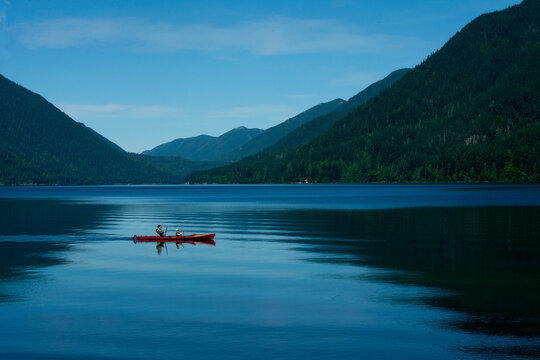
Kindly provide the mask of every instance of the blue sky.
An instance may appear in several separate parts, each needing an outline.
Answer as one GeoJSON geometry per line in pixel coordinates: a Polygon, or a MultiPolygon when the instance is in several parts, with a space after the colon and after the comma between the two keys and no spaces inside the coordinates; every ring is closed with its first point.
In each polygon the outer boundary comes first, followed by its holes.
{"type": "Polygon", "coordinates": [[[65,0],[47,1],[25,0],[0,0],[0,74],[42,95],[77,121],[83,122],[128,151],[139,152],[173,139],[206,134],[216,136],[238,126],[264,129],[275,125],[319,103],[339,98],[348,99],[373,82],[400,68],[413,67],[439,48],[467,23],[483,13],[504,9],[521,1],[511,0],[417,0],[241,1],[207,1],[65,0]]]}

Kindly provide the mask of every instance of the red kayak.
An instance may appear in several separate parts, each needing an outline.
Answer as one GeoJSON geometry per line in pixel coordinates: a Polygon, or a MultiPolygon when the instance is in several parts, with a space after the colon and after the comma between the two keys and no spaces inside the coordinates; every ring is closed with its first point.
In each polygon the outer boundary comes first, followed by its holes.
{"type": "Polygon", "coordinates": [[[171,243],[178,243],[180,244],[187,243],[195,245],[202,244],[215,246],[215,240],[214,242],[215,233],[210,234],[198,234],[175,236],[141,236],[133,235],[133,242],[136,243],[140,242],[149,243],[149,242],[162,243],[166,242],[171,243]]]}

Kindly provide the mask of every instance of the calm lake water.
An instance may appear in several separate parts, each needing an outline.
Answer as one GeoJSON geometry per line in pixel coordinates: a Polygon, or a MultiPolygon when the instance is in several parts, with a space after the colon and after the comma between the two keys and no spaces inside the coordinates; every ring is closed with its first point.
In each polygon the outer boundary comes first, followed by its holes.
{"type": "Polygon", "coordinates": [[[212,186],[5,187],[0,187],[0,359],[236,359],[241,358],[300,359],[515,359],[540,357],[540,186],[398,185],[292,185],[212,186]],[[171,243],[159,255],[155,244],[133,244],[132,235],[153,234],[157,223],[189,233],[216,233],[216,246],[190,245],[178,249],[171,243]]]}

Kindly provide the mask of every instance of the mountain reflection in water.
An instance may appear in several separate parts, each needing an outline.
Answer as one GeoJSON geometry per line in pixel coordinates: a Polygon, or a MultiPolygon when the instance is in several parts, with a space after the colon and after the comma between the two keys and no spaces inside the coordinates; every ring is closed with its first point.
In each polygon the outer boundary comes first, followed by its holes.
{"type": "MultiPolygon", "coordinates": [[[[63,264],[66,262],[59,253],[69,250],[69,244],[60,244],[45,242],[27,242],[23,243],[17,242],[8,242],[0,241],[0,283],[7,281],[21,281],[30,278],[34,278],[39,275],[38,269],[45,267],[63,264]]],[[[6,293],[0,288],[0,303],[7,301],[16,301],[20,299],[14,294],[6,293]]]]}
{"type": "MultiPolygon", "coordinates": [[[[0,199],[0,282],[15,280],[19,281],[39,276],[39,269],[45,267],[67,263],[62,253],[70,250],[70,245],[65,241],[61,241],[60,237],[72,234],[76,234],[96,226],[97,222],[102,220],[105,211],[112,207],[108,205],[88,204],[83,205],[72,201],[49,199],[0,199]],[[53,235],[44,239],[43,235],[53,235]]],[[[7,301],[15,301],[19,298],[0,289],[0,302],[7,301]]]]}
{"type": "MultiPolygon", "coordinates": [[[[368,267],[374,271],[357,275],[348,272],[342,276],[355,280],[389,284],[409,285],[438,290],[431,292],[418,292],[417,296],[394,297],[389,301],[408,302],[460,313],[444,320],[443,328],[481,335],[507,335],[533,339],[540,336],[540,213],[539,206],[492,206],[350,209],[308,208],[208,203],[152,202],[145,198],[134,198],[134,200],[82,202],[51,199],[0,199],[0,284],[12,281],[23,281],[39,275],[39,269],[67,263],[74,241],[83,242],[121,240],[133,247],[132,234],[151,234],[158,223],[179,224],[189,232],[216,232],[217,247],[239,243],[270,242],[291,245],[290,249],[298,252],[304,264],[343,264],[357,268],[368,267]]],[[[461,350],[481,356],[506,356],[529,357],[540,356],[540,347],[532,345],[472,347],[461,350]]],[[[0,302],[18,300],[16,295],[0,287],[0,302]]],[[[148,252],[157,257],[155,246],[147,246],[148,252]]]]}
{"type": "Polygon", "coordinates": [[[439,288],[447,291],[439,295],[420,299],[423,303],[467,313],[465,318],[451,325],[469,331],[493,334],[504,334],[540,336],[540,235],[540,209],[536,207],[471,207],[467,208],[424,208],[356,211],[341,211],[323,210],[278,212],[269,217],[288,219],[280,223],[289,225],[291,232],[311,229],[299,239],[293,237],[291,241],[310,246],[299,248],[313,254],[307,260],[319,262],[350,263],[397,271],[387,272],[377,276],[377,280],[439,288]]]}

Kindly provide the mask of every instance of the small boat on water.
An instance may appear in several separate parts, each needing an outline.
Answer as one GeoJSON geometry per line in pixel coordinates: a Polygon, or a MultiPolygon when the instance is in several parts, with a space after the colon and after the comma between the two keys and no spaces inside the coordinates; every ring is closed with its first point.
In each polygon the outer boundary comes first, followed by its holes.
{"type": "Polygon", "coordinates": [[[215,233],[210,234],[194,234],[190,235],[168,236],[140,236],[134,235],[132,239],[134,243],[173,243],[182,244],[187,243],[191,244],[196,245],[202,244],[215,246],[215,240],[214,242],[215,233]]]}

